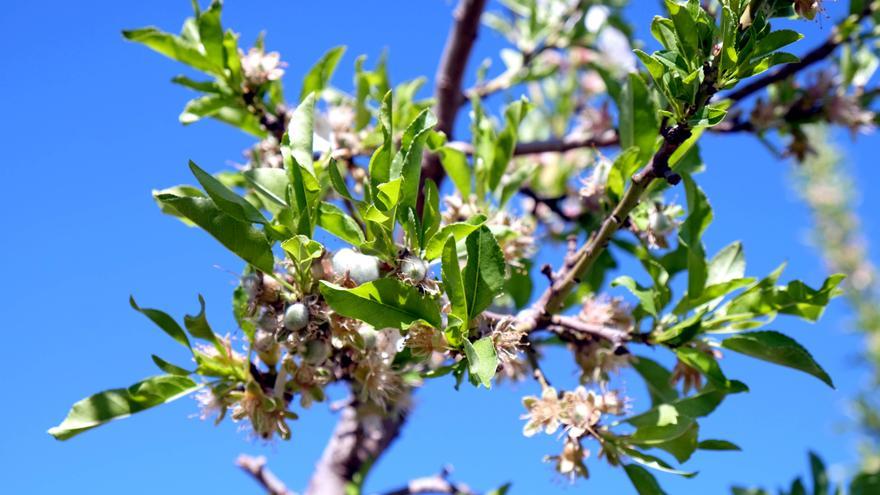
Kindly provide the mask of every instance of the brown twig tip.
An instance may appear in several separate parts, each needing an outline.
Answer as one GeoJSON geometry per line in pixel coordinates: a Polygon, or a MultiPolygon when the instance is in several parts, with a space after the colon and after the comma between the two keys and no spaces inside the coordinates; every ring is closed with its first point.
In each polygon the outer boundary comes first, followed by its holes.
{"type": "Polygon", "coordinates": [[[265,489],[267,494],[272,495],[295,495],[294,492],[289,491],[284,484],[272,473],[265,467],[266,463],[266,458],[262,456],[255,457],[242,454],[237,458],[236,463],[241,469],[247,473],[259,484],[265,489]]]}

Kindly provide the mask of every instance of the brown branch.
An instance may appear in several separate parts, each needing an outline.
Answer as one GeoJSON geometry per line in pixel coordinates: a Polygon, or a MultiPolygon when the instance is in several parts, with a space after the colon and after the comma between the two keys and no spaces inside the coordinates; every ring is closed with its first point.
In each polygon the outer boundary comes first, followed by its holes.
{"type": "Polygon", "coordinates": [[[265,467],[266,461],[264,456],[254,457],[242,454],[237,458],[236,463],[241,469],[252,477],[257,483],[263,487],[268,495],[293,495],[293,492],[289,491],[284,484],[265,467]]]}
{"type": "MultiPolygon", "coordinates": [[[[754,80],[723,96],[723,99],[728,99],[738,102],[776,82],[783,80],[796,74],[810,66],[827,58],[841,45],[853,39],[844,36],[840,33],[839,24],[833,30],[831,35],[825,42],[806,53],[798,62],[785,65],[767,75],[754,80]]],[[[880,8],[880,2],[870,1],[859,14],[855,14],[855,22],[860,22],[867,17],[874,11],[880,8]]]]}
{"type": "MultiPolygon", "coordinates": [[[[550,152],[564,152],[576,149],[587,148],[597,148],[614,146],[619,144],[619,138],[617,134],[614,130],[609,130],[598,136],[582,137],[567,136],[561,139],[552,139],[548,140],[518,143],[514,149],[514,155],[517,156],[550,152]]],[[[475,151],[473,145],[470,143],[459,141],[449,142],[448,145],[470,155],[475,151]]]]}
{"type": "Polygon", "coordinates": [[[359,475],[363,476],[369,468],[384,452],[398,436],[406,419],[405,410],[394,413],[377,421],[362,417],[358,413],[355,403],[342,409],[338,423],[318,463],[304,495],[345,494],[347,488],[359,475]]]}
{"type": "MultiPolygon", "coordinates": [[[[462,97],[462,80],[478,31],[481,16],[487,0],[460,0],[453,15],[455,19],[448,36],[435,79],[435,95],[436,101],[434,112],[437,118],[436,130],[445,133],[450,139],[453,135],[455,120],[459,110],[462,97]]],[[[427,179],[431,179],[439,186],[445,174],[438,155],[427,153],[423,162],[420,183],[420,190],[424,190],[424,184],[427,179]]],[[[420,212],[423,199],[421,194],[418,203],[420,212]]]]}
{"type": "MultiPolygon", "coordinates": [[[[586,243],[571,257],[567,257],[559,273],[552,274],[553,282],[530,308],[523,311],[517,316],[520,328],[528,332],[554,325],[554,314],[560,310],[566,297],[575,286],[580,283],[581,278],[605,249],[613,236],[626,222],[629,214],[637,205],[650,184],[657,179],[664,179],[673,184],[680,182],[680,177],[669,169],[669,158],[692,135],[690,130],[685,124],[678,124],[661,132],[665,140],[648,165],[632,176],[631,184],[612,212],[602,223],[598,231],[594,232],[586,243]]],[[[573,322],[556,317],[556,325],[573,322]]],[[[583,330],[597,330],[584,328],[583,330]]],[[[602,338],[613,337],[607,335],[602,338]]]]}

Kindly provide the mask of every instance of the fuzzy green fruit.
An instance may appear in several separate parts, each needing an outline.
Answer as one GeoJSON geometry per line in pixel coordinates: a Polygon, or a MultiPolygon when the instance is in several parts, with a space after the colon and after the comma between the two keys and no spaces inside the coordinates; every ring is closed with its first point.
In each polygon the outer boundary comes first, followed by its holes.
{"type": "Polygon", "coordinates": [[[347,273],[350,279],[359,284],[366,283],[375,280],[379,278],[379,262],[378,258],[360,253],[348,248],[345,248],[338,251],[333,257],[332,261],[333,269],[336,274],[341,276],[347,273]]]}
{"type": "Polygon", "coordinates": [[[306,327],[309,322],[309,313],[307,307],[302,303],[294,303],[289,305],[285,311],[283,322],[285,329],[292,331],[297,331],[306,327]]]}

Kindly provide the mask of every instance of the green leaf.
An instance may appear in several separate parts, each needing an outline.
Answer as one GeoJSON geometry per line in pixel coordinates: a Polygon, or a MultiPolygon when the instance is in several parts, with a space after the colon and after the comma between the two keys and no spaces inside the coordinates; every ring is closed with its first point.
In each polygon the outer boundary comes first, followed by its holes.
{"type": "Polygon", "coordinates": [[[522,100],[509,104],[505,110],[505,126],[497,137],[495,144],[495,150],[492,163],[489,170],[488,183],[489,190],[493,191],[498,187],[512,157],[516,145],[519,126],[529,109],[529,105],[523,96],[522,100]]]}
{"type": "Polygon", "coordinates": [[[284,207],[288,206],[286,199],[287,191],[289,184],[289,179],[287,174],[283,169],[260,167],[247,170],[243,172],[243,176],[254,189],[274,203],[278,205],[284,207]]]}
{"type": "Polygon", "coordinates": [[[639,426],[638,428],[629,438],[630,443],[638,445],[655,446],[673,440],[684,434],[694,425],[694,420],[682,415],[676,415],[672,421],[659,425],[654,425],[648,424],[639,426]]]}
{"type": "Polygon", "coordinates": [[[126,389],[112,389],[93,395],[74,404],[67,416],[61,424],[48,430],[49,434],[59,440],[66,440],[80,433],[115,419],[120,419],[152,407],[175,400],[196,390],[203,386],[184,376],[161,375],[149,378],[137,383],[126,389]]]}
{"type": "Polygon", "coordinates": [[[194,197],[178,196],[167,194],[159,194],[156,199],[162,203],[168,205],[181,215],[192,221],[216,239],[228,249],[255,267],[265,272],[272,272],[274,265],[274,260],[269,242],[261,231],[222,212],[211,199],[194,197]]]}
{"type": "Polygon", "coordinates": [[[318,226],[326,230],[337,237],[355,246],[360,247],[365,241],[364,234],[360,227],[354,219],[332,203],[325,202],[321,202],[318,209],[318,226]]]}
{"type": "Polygon", "coordinates": [[[217,94],[211,94],[188,101],[179,117],[179,121],[184,125],[189,125],[206,117],[210,117],[238,128],[245,132],[261,138],[266,137],[266,132],[261,126],[260,122],[249,110],[245,108],[240,100],[229,95],[217,94]]]}
{"type": "Polygon", "coordinates": [[[206,317],[205,306],[205,301],[201,293],[198,297],[200,305],[200,310],[198,314],[193,316],[189,315],[184,315],[184,324],[186,328],[193,337],[202,339],[214,343],[219,349],[223,349],[208,322],[206,317]]]}
{"type": "Polygon", "coordinates": [[[457,241],[464,239],[473,232],[479,228],[485,220],[485,216],[477,220],[479,221],[459,222],[449,224],[440,229],[428,242],[425,251],[425,256],[426,260],[431,261],[441,256],[442,251],[448,238],[452,237],[457,241]]]}
{"type": "Polygon", "coordinates": [[[262,214],[249,202],[228,188],[213,176],[196,165],[193,161],[189,161],[189,166],[193,174],[214,202],[223,212],[240,221],[250,223],[268,224],[268,222],[262,214]]]}
{"type": "Polygon", "coordinates": [[[315,93],[306,93],[292,115],[287,131],[289,138],[291,154],[296,163],[303,167],[314,175],[313,160],[314,113],[316,98],[315,93]]]}
{"type": "Polygon", "coordinates": [[[466,294],[457,252],[455,238],[449,237],[443,250],[441,265],[441,271],[444,289],[448,296],[451,306],[451,314],[456,316],[463,321],[467,321],[469,318],[466,294]]]}
{"type": "Polygon", "coordinates": [[[880,493],[880,473],[861,473],[851,481],[849,489],[849,495],[870,495],[880,493]]]}
{"type": "Polygon", "coordinates": [[[705,194],[696,184],[688,174],[683,174],[689,214],[679,230],[679,240],[687,247],[688,253],[687,259],[688,273],[688,297],[693,298],[699,297],[705,287],[708,274],[708,270],[705,251],[702,241],[702,234],[711,222],[713,218],[713,213],[705,194]]]}
{"type": "Polygon", "coordinates": [[[160,310],[148,308],[142,308],[138,306],[133,296],[130,296],[130,304],[132,308],[146,316],[169,336],[179,343],[191,349],[191,345],[185,332],[175,320],[168,314],[160,310]]]}
{"type": "Polygon", "coordinates": [[[310,262],[321,257],[323,248],[321,244],[303,235],[297,235],[281,243],[282,249],[289,254],[292,260],[298,263],[310,262]]]}
{"type": "Polygon", "coordinates": [[[220,20],[221,14],[221,2],[216,0],[211,3],[210,8],[197,16],[197,20],[199,32],[199,37],[204,48],[206,58],[214,65],[221,67],[225,66],[225,58],[223,44],[223,31],[220,20]]]}
{"type": "Polygon", "coordinates": [[[467,198],[471,195],[472,189],[472,172],[465,153],[460,150],[447,146],[443,146],[436,151],[440,158],[440,161],[447,175],[449,176],[462,198],[467,198]]]}
{"type": "Polygon", "coordinates": [[[813,452],[809,452],[809,459],[811,468],[811,472],[813,480],[813,495],[829,495],[830,486],[827,472],[823,461],[813,452]]]}
{"type": "Polygon", "coordinates": [[[503,254],[494,236],[487,226],[482,226],[466,237],[466,242],[468,258],[463,274],[465,292],[467,301],[468,319],[472,319],[479,314],[491,304],[493,299],[503,290],[506,266],[503,254]]]}
{"type": "Polygon", "coordinates": [[[339,169],[339,165],[335,159],[331,158],[328,168],[332,186],[337,193],[344,198],[350,200],[355,201],[349,190],[344,178],[339,169]]]}
{"type": "Polygon", "coordinates": [[[728,388],[729,382],[718,364],[717,360],[711,355],[704,351],[689,347],[679,347],[674,350],[679,360],[691,367],[699,371],[714,385],[720,388],[728,388]]]}
{"type": "Polygon", "coordinates": [[[299,101],[305,100],[308,95],[312,93],[319,94],[327,87],[336,67],[346,48],[345,46],[338,46],[327,51],[315,65],[309,70],[304,79],[299,101]]]}
{"type": "Polygon", "coordinates": [[[773,363],[803,371],[818,378],[834,389],[832,380],[822,367],[815,361],[809,352],[793,339],[783,334],[773,331],[756,331],[735,335],[724,340],[721,344],[724,348],[773,363]]]}
{"type": "Polygon", "coordinates": [[[671,373],[657,362],[642,356],[638,356],[633,363],[633,367],[641,376],[647,385],[649,394],[651,397],[653,405],[671,402],[678,399],[678,392],[671,384],[671,373]]]}
{"type": "Polygon", "coordinates": [[[625,150],[634,146],[639,149],[637,162],[641,164],[646,163],[653,153],[657,139],[659,127],[658,115],[656,106],[644,81],[638,73],[631,73],[621,92],[621,102],[619,110],[619,130],[621,149],[625,150]]]}
{"type": "Polygon", "coordinates": [[[466,339],[463,342],[465,354],[469,364],[469,371],[472,383],[484,385],[487,388],[491,388],[491,381],[495,374],[498,364],[497,354],[493,343],[491,337],[484,337],[472,343],[466,339]]]}
{"type": "Polygon", "coordinates": [[[156,355],[151,355],[151,358],[156,365],[161,370],[170,375],[187,376],[193,373],[193,372],[177,366],[168,362],[156,355]]]}
{"type": "Polygon", "coordinates": [[[683,463],[690,459],[693,454],[698,448],[698,437],[699,427],[696,422],[692,422],[688,428],[681,434],[665,442],[654,444],[653,447],[666,451],[673,455],[679,463],[683,463]]]}
{"type": "Polygon", "coordinates": [[[658,317],[658,308],[655,302],[658,293],[652,288],[647,288],[640,285],[631,277],[623,275],[610,282],[612,287],[623,286],[639,299],[641,308],[653,317],[658,317]]]}
{"type": "Polygon", "coordinates": [[[697,472],[689,472],[673,469],[668,463],[657,457],[645,453],[638,450],[622,446],[621,451],[627,455],[633,460],[643,466],[656,470],[689,478],[696,476],[697,472]]]}
{"type": "Polygon", "coordinates": [[[421,236],[420,245],[424,247],[426,241],[435,235],[439,229],[441,223],[440,200],[438,187],[432,179],[429,178],[425,181],[423,193],[424,199],[422,216],[421,221],[421,236]]]}
{"type": "Polygon", "coordinates": [[[389,328],[407,329],[414,323],[422,321],[439,329],[441,324],[438,302],[426,297],[416,288],[394,279],[384,278],[348,289],[321,280],[320,290],[326,301],[338,314],[363,321],[378,329],[389,328]]]}
{"type": "Polygon", "coordinates": [[[422,154],[425,142],[431,129],[436,123],[436,119],[429,109],[424,109],[407,128],[402,137],[401,149],[397,157],[392,162],[390,178],[395,179],[399,177],[403,178],[402,191],[400,205],[404,207],[415,207],[417,198],[419,194],[422,154]]]}
{"type": "Polygon", "coordinates": [[[184,39],[179,36],[164,32],[154,27],[122,31],[123,37],[130,41],[141,43],[153,50],[172,59],[183,63],[201,71],[218,75],[222,73],[223,67],[213,63],[200,51],[200,47],[195,43],[184,39]]]}
{"type": "Polygon", "coordinates": [[[721,451],[741,451],[742,449],[734,443],[724,440],[712,439],[709,439],[698,442],[698,449],[702,450],[721,451]]]}
{"type": "Polygon", "coordinates": [[[639,495],[666,495],[653,475],[646,469],[636,464],[625,464],[624,469],[626,473],[639,495]]]}

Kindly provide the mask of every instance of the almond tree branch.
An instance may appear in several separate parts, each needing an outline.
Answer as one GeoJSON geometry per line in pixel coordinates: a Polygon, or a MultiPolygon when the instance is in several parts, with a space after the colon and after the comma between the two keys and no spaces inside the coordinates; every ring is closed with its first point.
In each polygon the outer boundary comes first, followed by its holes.
{"type": "MultiPolygon", "coordinates": [[[[579,340],[583,340],[594,339],[603,340],[615,345],[620,345],[625,343],[631,339],[631,334],[627,331],[622,329],[589,323],[572,316],[556,315],[551,315],[542,327],[531,329],[536,330],[544,328],[548,328],[559,335],[570,335],[579,340]]],[[[512,316],[489,311],[485,311],[482,315],[491,323],[494,324],[512,316]]]]}
{"type": "MultiPolygon", "coordinates": [[[[517,156],[550,152],[562,152],[584,148],[597,148],[615,146],[619,144],[619,138],[614,130],[608,130],[598,136],[583,137],[577,136],[569,136],[559,139],[518,143],[514,149],[514,155],[517,156]]],[[[471,143],[460,141],[454,141],[447,144],[451,147],[453,147],[469,155],[474,154],[474,149],[471,143]]]]}
{"type": "MultiPolygon", "coordinates": [[[[481,16],[485,8],[486,0],[460,0],[453,15],[455,19],[448,36],[435,79],[435,95],[436,101],[434,112],[437,118],[436,130],[445,133],[448,137],[452,137],[456,117],[461,105],[463,76],[477,36],[481,16]]],[[[445,174],[438,155],[427,153],[423,161],[420,183],[420,190],[424,190],[424,184],[427,179],[431,179],[439,186],[445,174]]],[[[424,198],[419,195],[419,212],[424,198]]]]}
{"type": "MultiPolygon", "coordinates": [[[[723,99],[728,99],[738,102],[776,82],[783,80],[830,56],[839,46],[853,39],[842,35],[839,25],[843,23],[838,23],[833,30],[831,35],[825,42],[806,53],[798,62],[785,65],[767,75],[754,80],[723,96],[723,99]]],[[[880,8],[880,1],[870,1],[859,14],[853,14],[853,21],[858,23],[880,8]]],[[[849,22],[849,18],[843,22],[849,22]]]]}
{"type": "Polygon", "coordinates": [[[293,492],[289,491],[284,484],[265,467],[266,461],[264,456],[254,457],[242,454],[237,458],[236,463],[242,470],[248,474],[259,484],[263,487],[268,495],[294,495],[293,492]]]}
{"type": "Polygon", "coordinates": [[[562,307],[565,299],[595,261],[606,248],[612,237],[625,223],[630,213],[637,205],[641,197],[651,183],[657,179],[664,179],[673,184],[677,184],[681,178],[670,170],[669,160],[672,155],[692,134],[686,124],[678,124],[662,131],[663,143],[648,165],[632,176],[631,184],[612,212],[602,223],[598,231],[593,233],[587,242],[571,256],[567,256],[564,264],[559,273],[551,274],[551,284],[534,304],[528,309],[521,312],[517,317],[521,328],[530,332],[556,324],[571,323],[555,315],[562,307]]]}
{"type": "Polygon", "coordinates": [[[358,476],[364,476],[369,468],[384,452],[397,437],[406,419],[405,410],[374,421],[358,415],[357,405],[353,403],[342,409],[339,420],[309,482],[305,495],[345,494],[347,487],[354,483],[358,476]]]}

